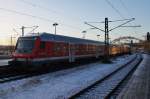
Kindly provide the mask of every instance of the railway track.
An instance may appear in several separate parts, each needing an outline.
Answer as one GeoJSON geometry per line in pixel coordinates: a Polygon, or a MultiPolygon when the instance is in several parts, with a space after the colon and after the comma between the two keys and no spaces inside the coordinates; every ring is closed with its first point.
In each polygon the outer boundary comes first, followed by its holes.
{"type": "Polygon", "coordinates": [[[132,76],[138,66],[142,60],[142,55],[140,59],[139,57],[139,62],[129,71],[128,72],[128,73],[119,83],[107,96],[106,98],[109,99],[116,99],[119,94],[126,85],[132,76]]]}
{"type": "Polygon", "coordinates": [[[67,64],[63,63],[62,65],[61,63],[59,64],[53,64],[53,67],[57,67],[59,68],[54,68],[52,69],[48,68],[44,70],[39,69],[41,70],[40,71],[32,72],[30,71],[28,72],[17,70],[18,69],[10,66],[9,65],[4,67],[3,65],[0,69],[0,83],[3,83],[16,80],[22,79],[30,77],[39,75],[48,73],[57,71],[65,69],[73,68],[83,65],[93,63],[99,61],[99,59],[95,59],[93,60],[89,59],[88,62],[86,58],[86,60],[78,61],[75,63],[71,64],[67,64]],[[62,67],[58,66],[61,64],[61,66],[62,67]]]}
{"type": "Polygon", "coordinates": [[[48,73],[58,71],[60,70],[73,68],[83,65],[93,63],[99,61],[99,59],[96,59],[92,60],[94,59],[89,59],[89,61],[85,60],[75,62],[77,63],[70,64],[66,63],[68,64],[64,63],[52,64],[50,64],[54,67],[50,68],[52,67],[46,67],[46,69],[40,69],[36,71],[21,71],[20,67],[19,70],[17,67],[13,67],[8,65],[9,66],[1,66],[0,69],[0,83],[3,83],[16,80],[22,79],[30,77],[39,75],[48,73]],[[52,68],[55,67],[57,68],[52,68]]]}
{"type": "Polygon", "coordinates": [[[115,99],[116,96],[121,90],[125,84],[124,82],[128,83],[127,82],[127,78],[128,80],[130,75],[131,77],[131,75],[141,61],[142,59],[141,55],[136,55],[136,58],[135,58],[128,63],[123,66],[120,68],[116,70],[102,79],[99,80],[93,84],[82,90],[76,94],[70,97],[70,99],[115,99]]]}
{"type": "Polygon", "coordinates": [[[0,83],[3,83],[15,80],[21,79],[32,76],[30,75],[25,74],[23,75],[19,75],[11,76],[0,78],[0,83]]]}
{"type": "Polygon", "coordinates": [[[41,72],[27,72],[17,71],[19,72],[15,71],[15,69],[9,72],[4,72],[4,73],[0,75],[0,83],[5,83],[11,81],[18,80],[26,78],[35,76],[40,75],[45,73],[47,73],[43,71],[41,72]],[[7,73],[9,74],[6,74],[7,73]]]}

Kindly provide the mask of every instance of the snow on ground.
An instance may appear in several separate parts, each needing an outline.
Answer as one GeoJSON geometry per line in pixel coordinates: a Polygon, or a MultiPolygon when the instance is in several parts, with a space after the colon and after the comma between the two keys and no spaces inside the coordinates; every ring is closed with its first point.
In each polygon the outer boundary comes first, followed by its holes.
{"type": "Polygon", "coordinates": [[[2,84],[0,84],[0,99],[65,99],[76,93],[81,90],[90,85],[101,78],[102,78],[112,72],[116,69],[120,67],[122,65],[126,63],[130,60],[134,58],[135,55],[130,55],[132,56],[121,57],[114,60],[113,59],[113,64],[103,64],[99,62],[90,64],[85,66],[74,68],[66,70],[63,70],[52,73],[42,75],[34,77],[24,79],[10,82],[2,84]]]}
{"type": "Polygon", "coordinates": [[[8,61],[11,61],[13,59],[0,59],[0,66],[4,66],[8,65],[8,61]]]}

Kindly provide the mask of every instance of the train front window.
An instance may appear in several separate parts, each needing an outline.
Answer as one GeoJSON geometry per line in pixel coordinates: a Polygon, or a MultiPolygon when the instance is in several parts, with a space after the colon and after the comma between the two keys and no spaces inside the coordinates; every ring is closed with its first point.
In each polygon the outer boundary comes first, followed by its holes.
{"type": "Polygon", "coordinates": [[[34,44],[35,40],[32,38],[28,38],[23,37],[19,38],[17,43],[16,50],[17,53],[32,53],[32,49],[34,48],[34,44]]]}

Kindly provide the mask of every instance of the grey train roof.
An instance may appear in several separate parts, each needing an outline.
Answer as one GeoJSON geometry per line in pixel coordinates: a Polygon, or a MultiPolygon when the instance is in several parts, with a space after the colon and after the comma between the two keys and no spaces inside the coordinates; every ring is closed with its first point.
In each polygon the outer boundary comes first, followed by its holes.
{"type": "Polygon", "coordinates": [[[39,36],[40,37],[42,41],[60,41],[64,42],[77,43],[82,43],[80,44],[85,43],[83,44],[87,43],[98,44],[102,45],[105,43],[103,42],[91,40],[83,39],[72,37],[65,36],[52,34],[48,33],[44,33],[46,32],[38,34],[33,34],[29,36],[39,36]]]}

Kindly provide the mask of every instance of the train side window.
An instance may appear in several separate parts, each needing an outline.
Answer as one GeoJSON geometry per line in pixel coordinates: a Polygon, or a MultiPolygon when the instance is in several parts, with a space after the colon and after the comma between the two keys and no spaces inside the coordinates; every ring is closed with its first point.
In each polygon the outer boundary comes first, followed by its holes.
{"type": "Polygon", "coordinates": [[[41,42],[40,47],[40,49],[45,49],[45,42],[41,42]]]}

